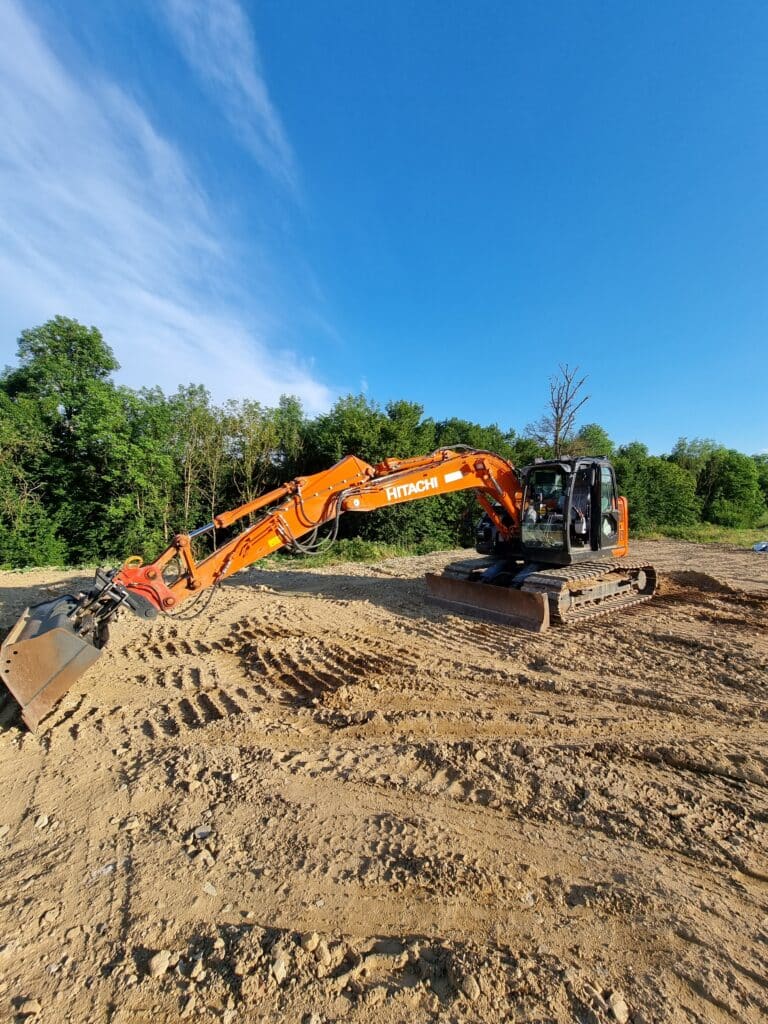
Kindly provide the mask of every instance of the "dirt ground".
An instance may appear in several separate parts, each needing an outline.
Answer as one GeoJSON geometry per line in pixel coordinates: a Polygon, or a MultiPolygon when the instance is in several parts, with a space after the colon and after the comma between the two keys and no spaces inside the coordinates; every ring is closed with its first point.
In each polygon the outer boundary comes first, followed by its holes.
{"type": "MultiPolygon", "coordinates": [[[[321,569],[248,570],[215,592],[211,606],[196,618],[119,622],[104,656],[57,708],[39,739],[22,731],[10,700],[0,712],[0,1020],[170,1023],[181,1019],[281,1022],[676,1022],[765,1022],[768,1013],[768,555],[688,544],[644,542],[633,547],[661,570],[661,592],[651,603],[541,635],[455,617],[425,603],[424,573],[449,563],[458,553],[321,569]]],[[[8,629],[24,605],[87,584],[82,573],[0,573],[0,628],[8,629]]]]}

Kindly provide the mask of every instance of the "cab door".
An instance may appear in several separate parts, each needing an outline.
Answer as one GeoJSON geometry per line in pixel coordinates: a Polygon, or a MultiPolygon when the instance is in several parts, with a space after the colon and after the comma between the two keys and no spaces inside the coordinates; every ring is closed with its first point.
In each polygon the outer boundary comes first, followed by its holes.
{"type": "Polygon", "coordinates": [[[604,463],[596,467],[600,490],[600,501],[599,505],[600,513],[600,542],[599,547],[603,549],[615,547],[618,543],[619,525],[619,504],[614,471],[612,467],[604,463]]]}

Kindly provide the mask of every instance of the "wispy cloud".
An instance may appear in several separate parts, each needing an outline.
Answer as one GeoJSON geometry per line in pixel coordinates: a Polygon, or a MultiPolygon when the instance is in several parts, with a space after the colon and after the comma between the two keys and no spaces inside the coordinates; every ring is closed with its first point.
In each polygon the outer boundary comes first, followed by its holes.
{"type": "MultiPolygon", "coordinates": [[[[327,406],[331,397],[326,387],[292,353],[277,351],[271,341],[276,315],[267,305],[243,307],[214,297],[231,293],[232,272],[225,233],[207,196],[181,152],[153,126],[143,109],[114,83],[77,78],[59,60],[17,0],[0,0],[0,295],[0,338],[9,359],[16,331],[60,313],[100,326],[124,367],[122,378],[133,385],[158,383],[167,389],[188,381],[205,382],[218,398],[247,395],[271,403],[283,392],[297,393],[311,410],[327,406]]],[[[285,161],[290,154],[275,118],[275,160],[285,161]]]]}
{"type": "Polygon", "coordinates": [[[161,0],[167,21],[186,59],[208,88],[215,101],[219,104],[242,141],[263,168],[292,188],[296,186],[296,172],[293,155],[279,117],[270,99],[261,69],[259,55],[249,21],[236,0],[161,0]]]}

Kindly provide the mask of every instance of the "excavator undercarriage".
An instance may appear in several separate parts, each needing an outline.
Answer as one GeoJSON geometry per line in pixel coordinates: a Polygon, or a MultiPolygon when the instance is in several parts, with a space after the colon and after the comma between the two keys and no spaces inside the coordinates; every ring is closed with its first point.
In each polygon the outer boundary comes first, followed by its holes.
{"type": "Polygon", "coordinates": [[[537,463],[518,473],[510,463],[494,453],[459,447],[405,460],[388,459],[373,467],[350,455],[328,470],[292,481],[236,509],[222,513],[201,529],[176,536],[167,550],[150,566],[133,556],[120,569],[98,573],[92,589],[27,608],[0,647],[0,677],[21,706],[23,719],[33,732],[65,692],[98,660],[112,621],[123,607],[145,620],[176,610],[181,604],[239,570],[283,547],[305,553],[334,540],[338,533],[340,516],[347,511],[366,511],[440,494],[473,489],[493,530],[492,558],[427,578],[428,594],[440,605],[456,613],[476,615],[537,632],[603,614],[650,599],[657,585],[654,567],[628,558],[628,514],[626,500],[617,494],[613,469],[606,459],[568,459],[537,463]],[[234,524],[258,514],[256,518],[201,561],[195,560],[192,539],[205,533],[228,530],[234,524]],[[328,524],[330,536],[318,540],[318,529],[328,524]]]}
{"type": "Polygon", "coordinates": [[[527,577],[523,590],[545,596],[549,604],[550,622],[560,624],[567,624],[607,614],[649,600],[655,591],[657,579],[654,567],[644,562],[624,560],[619,564],[591,563],[538,571],[527,577]]]}
{"type": "Polygon", "coordinates": [[[521,572],[514,564],[505,572],[496,572],[491,582],[484,582],[488,566],[471,567],[464,565],[463,571],[450,569],[442,574],[427,574],[426,579],[429,594],[434,602],[448,609],[543,633],[552,624],[567,624],[604,615],[649,600],[657,588],[655,567],[644,562],[623,559],[620,563],[585,563],[555,569],[530,567],[521,572]]]}

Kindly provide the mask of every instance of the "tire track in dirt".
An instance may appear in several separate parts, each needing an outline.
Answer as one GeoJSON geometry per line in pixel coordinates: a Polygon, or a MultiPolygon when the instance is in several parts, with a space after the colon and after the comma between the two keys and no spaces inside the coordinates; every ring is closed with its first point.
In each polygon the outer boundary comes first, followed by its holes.
{"type": "Polygon", "coordinates": [[[757,590],[746,592],[734,575],[747,559],[673,544],[661,554],[683,565],[663,580],[660,598],[616,616],[540,635],[462,619],[424,605],[423,571],[439,569],[450,555],[391,561],[382,566],[245,572],[220,588],[206,617],[120,622],[102,659],[56,711],[43,740],[22,739],[11,717],[0,734],[0,772],[13,799],[5,817],[11,828],[0,842],[0,951],[18,921],[25,925],[23,956],[9,973],[0,953],[0,972],[12,991],[34,992],[62,1018],[95,1019],[109,1005],[116,1021],[146,1017],[172,1024],[194,994],[198,1012],[299,1021],[310,1011],[359,1024],[416,1020],[613,1020],[610,1001],[619,991],[638,1020],[758,1023],[767,1017],[768,921],[768,754],[765,741],[768,572],[757,590]],[[326,968],[300,947],[300,933],[323,932],[331,960],[326,968]],[[165,947],[180,961],[158,980],[147,977],[148,957],[165,947]],[[34,817],[44,811],[62,822],[56,831],[34,829],[34,817]],[[289,976],[278,983],[272,966],[282,956],[289,976]],[[462,989],[469,976],[479,985],[471,1001],[462,989]],[[204,979],[189,979],[200,955],[204,979]],[[718,577],[720,561],[729,566],[726,586],[718,577]]]}

